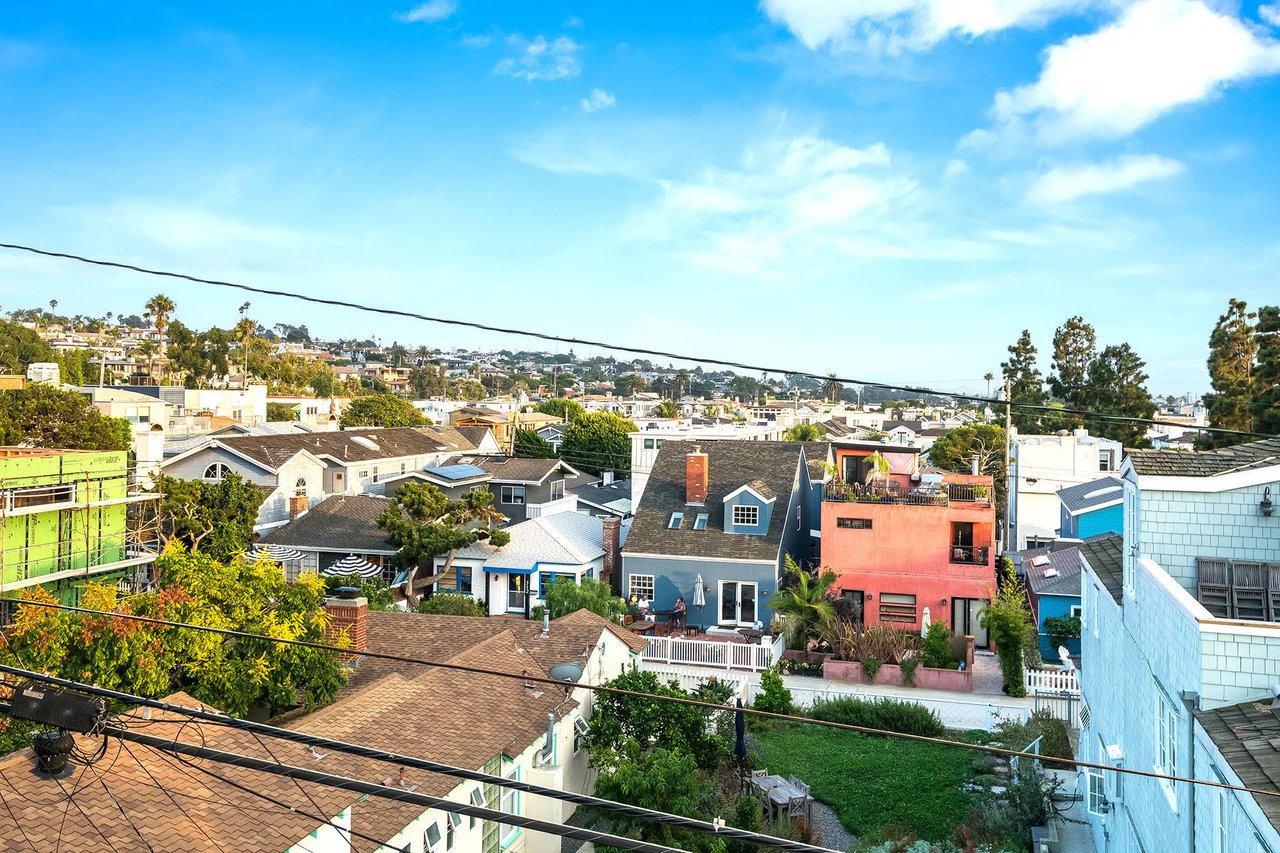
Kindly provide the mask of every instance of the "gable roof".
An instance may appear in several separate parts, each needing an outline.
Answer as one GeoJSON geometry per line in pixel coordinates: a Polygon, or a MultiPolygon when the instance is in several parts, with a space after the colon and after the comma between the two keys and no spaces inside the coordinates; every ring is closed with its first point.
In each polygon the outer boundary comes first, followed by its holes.
{"type": "Polygon", "coordinates": [[[376,519],[391,503],[390,498],[365,495],[336,495],[325,499],[300,516],[263,536],[260,542],[296,547],[344,552],[373,552],[392,553],[399,550],[387,541],[387,534],[377,527],[376,519]]]}
{"type": "Polygon", "coordinates": [[[1139,450],[1129,449],[1125,452],[1134,470],[1140,475],[1200,477],[1209,477],[1272,466],[1280,466],[1280,438],[1270,438],[1263,440],[1210,451],[1196,452],[1174,449],[1152,450],[1139,450]]]}
{"type": "MultiPolygon", "coordinates": [[[[1280,717],[1271,711],[1269,704],[1248,702],[1242,704],[1209,710],[1194,710],[1195,717],[1221,753],[1243,786],[1264,791],[1280,789],[1280,717]]],[[[1254,801],[1273,827],[1280,831],[1280,797],[1253,795],[1254,801]]]]}
{"type": "Polygon", "coordinates": [[[386,429],[365,428],[330,432],[319,432],[302,434],[226,436],[217,438],[215,443],[275,470],[301,452],[308,452],[317,457],[329,457],[341,462],[353,463],[430,454],[452,449],[442,438],[420,429],[405,427],[386,429]]]}
{"type": "Polygon", "coordinates": [[[1074,515],[1122,503],[1123,499],[1123,482],[1115,477],[1110,476],[1060,489],[1056,492],[1060,501],[1070,514],[1074,515]]]}
{"type": "Polygon", "coordinates": [[[568,476],[579,477],[581,473],[562,460],[553,458],[526,458],[490,455],[475,457],[471,462],[493,476],[494,482],[508,482],[532,484],[539,484],[545,480],[554,472],[561,470],[568,476]]]}
{"type": "Polygon", "coordinates": [[[632,509],[632,484],[630,480],[616,480],[606,486],[599,481],[571,487],[569,491],[577,497],[580,503],[599,507],[616,512],[630,513],[632,509]]]}
{"type": "Polygon", "coordinates": [[[1117,604],[1122,604],[1123,586],[1123,536],[1113,533],[1086,538],[1078,547],[1080,555],[1099,578],[1117,604]]]}
{"type": "Polygon", "coordinates": [[[777,561],[788,515],[784,505],[798,483],[802,448],[799,442],[720,440],[699,443],[667,440],[658,453],[623,553],[693,556],[751,560],[777,561]],[[771,511],[769,529],[764,536],[725,533],[725,497],[745,485],[758,482],[759,486],[785,499],[771,511]],[[707,455],[709,489],[704,507],[695,509],[686,504],[686,455],[697,446],[707,455]],[[705,530],[693,530],[695,516],[703,511],[709,515],[705,530]],[[666,527],[674,511],[686,515],[679,528],[666,527]]]}
{"type": "Polygon", "coordinates": [[[488,565],[508,569],[534,569],[540,563],[583,565],[603,556],[603,520],[597,517],[575,512],[565,512],[525,520],[506,528],[512,539],[506,546],[497,549],[484,540],[457,551],[456,558],[485,560],[488,565]]]}
{"type": "Polygon", "coordinates": [[[1056,550],[1046,548],[1026,550],[1018,553],[1030,588],[1037,595],[1073,596],[1079,598],[1081,591],[1080,577],[1082,569],[1078,547],[1056,550]]]}
{"type": "Polygon", "coordinates": [[[830,453],[830,442],[820,440],[802,442],[810,481],[820,483],[826,481],[829,475],[825,466],[830,453]]]}

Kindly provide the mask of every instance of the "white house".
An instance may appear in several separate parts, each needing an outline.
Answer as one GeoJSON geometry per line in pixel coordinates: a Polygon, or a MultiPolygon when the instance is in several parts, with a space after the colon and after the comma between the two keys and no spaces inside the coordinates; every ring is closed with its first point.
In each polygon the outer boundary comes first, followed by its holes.
{"type": "Polygon", "coordinates": [[[1054,435],[1021,435],[1011,430],[1011,461],[1009,471],[1008,547],[1012,550],[1023,550],[1047,545],[1059,536],[1060,514],[1058,489],[1096,480],[1099,476],[1119,470],[1123,449],[1120,442],[1089,435],[1087,430],[1078,429],[1073,432],[1063,431],[1054,435]]]}

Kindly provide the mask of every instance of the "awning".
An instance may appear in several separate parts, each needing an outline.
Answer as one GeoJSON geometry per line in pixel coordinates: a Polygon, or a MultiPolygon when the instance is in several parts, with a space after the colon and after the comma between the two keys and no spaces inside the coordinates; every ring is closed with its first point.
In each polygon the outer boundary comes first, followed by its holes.
{"type": "Polygon", "coordinates": [[[484,566],[484,572],[489,573],[518,574],[516,575],[529,575],[534,573],[538,570],[534,568],[521,569],[484,566]]]}

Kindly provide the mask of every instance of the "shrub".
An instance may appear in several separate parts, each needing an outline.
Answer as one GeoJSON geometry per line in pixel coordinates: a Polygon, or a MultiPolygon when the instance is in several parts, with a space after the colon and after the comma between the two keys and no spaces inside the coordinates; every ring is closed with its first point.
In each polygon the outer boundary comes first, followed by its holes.
{"type": "Polygon", "coordinates": [[[882,665],[882,661],[877,658],[865,658],[860,661],[868,682],[871,682],[882,665]]]}
{"type": "Polygon", "coordinates": [[[1081,621],[1079,615],[1069,616],[1049,617],[1044,620],[1044,624],[1051,646],[1055,653],[1059,647],[1066,646],[1070,639],[1080,638],[1081,621]]]}
{"type": "Polygon", "coordinates": [[[943,621],[935,621],[930,623],[921,645],[921,661],[925,667],[941,668],[949,666],[953,661],[950,644],[951,632],[943,621]]]}
{"type": "Polygon", "coordinates": [[[434,594],[419,604],[417,609],[419,613],[439,615],[466,616],[486,616],[487,612],[484,607],[469,596],[454,593],[434,594]]]}
{"type": "Polygon", "coordinates": [[[1021,697],[1026,695],[1023,673],[1030,621],[1025,588],[1013,571],[1011,564],[1003,558],[1000,564],[999,589],[995,598],[981,614],[980,623],[989,633],[997,648],[1006,693],[1015,697],[1021,697]]]}
{"type": "Polygon", "coordinates": [[[936,712],[912,701],[887,698],[868,700],[847,696],[829,700],[816,699],[810,713],[813,718],[821,720],[902,733],[934,737],[943,735],[944,727],[936,712]]]}
{"type": "Polygon", "coordinates": [[[900,666],[902,672],[904,685],[909,686],[914,686],[915,674],[920,661],[920,657],[910,657],[901,661],[900,666]]]}
{"type": "Polygon", "coordinates": [[[790,714],[794,707],[792,694],[783,684],[781,676],[776,667],[771,667],[763,672],[761,676],[761,691],[754,703],[754,707],[758,710],[781,714],[790,714]]]}
{"type": "Polygon", "coordinates": [[[953,635],[949,640],[949,647],[950,657],[952,661],[957,663],[967,659],[968,641],[964,635],[953,635]]]}
{"type": "Polygon", "coordinates": [[[1041,738],[1039,754],[1047,758],[1060,758],[1069,760],[1065,762],[1046,762],[1046,766],[1057,768],[1071,768],[1070,760],[1074,758],[1066,724],[1052,715],[1046,708],[1031,713],[1025,723],[1013,720],[1004,720],[997,724],[993,733],[998,740],[1010,749],[1022,750],[1038,738],[1041,738]]]}

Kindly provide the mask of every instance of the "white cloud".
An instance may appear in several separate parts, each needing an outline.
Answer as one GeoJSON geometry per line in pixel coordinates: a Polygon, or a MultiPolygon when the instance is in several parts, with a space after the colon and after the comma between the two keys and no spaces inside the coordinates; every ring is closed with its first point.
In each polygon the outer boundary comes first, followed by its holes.
{"type": "Polygon", "coordinates": [[[1141,0],[1124,11],[1117,21],[1093,33],[1073,37],[1048,49],[1039,81],[997,94],[993,114],[1006,128],[1029,121],[1043,140],[1052,142],[1079,136],[1117,137],[1129,134],[1174,108],[1212,98],[1227,85],[1253,77],[1280,72],[1280,43],[1256,32],[1234,15],[1218,12],[1198,0],[1141,0]]]}
{"type": "Polygon", "coordinates": [[[1109,6],[1122,0],[761,0],[760,5],[770,19],[787,27],[799,41],[811,50],[826,48],[834,50],[854,49],[888,53],[928,49],[949,36],[976,37],[1010,28],[1039,26],[1064,14],[1099,6],[1109,6]]]}
{"type": "Polygon", "coordinates": [[[540,34],[531,41],[519,35],[508,36],[507,42],[517,51],[515,55],[500,60],[494,68],[495,73],[531,81],[565,79],[575,77],[581,72],[581,64],[577,55],[582,46],[566,36],[560,36],[550,41],[540,34]]]}
{"type": "Polygon", "coordinates": [[[488,34],[477,34],[462,37],[461,44],[465,47],[477,49],[482,49],[487,47],[493,42],[493,36],[488,34]]]}
{"type": "Polygon", "coordinates": [[[949,160],[944,169],[943,176],[944,179],[952,179],[968,173],[970,168],[965,160],[956,158],[949,160]]]}
{"type": "Polygon", "coordinates": [[[1148,182],[1168,179],[1184,173],[1186,167],[1179,161],[1154,155],[1123,156],[1107,163],[1075,164],[1055,167],[1041,175],[1032,183],[1027,195],[1029,201],[1051,204],[1072,201],[1083,196],[1120,192],[1148,182]]]}
{"type": "Polygon", "coordinates": [[[584,112],[591,113],[615,106],[616,100],[614,95],[600,88],[593,88],[587,97],[581,99],[580,104],[584,112]]]}
{"type": "Polygon", "coordinates": [[[441,21],[451,17],[457,10],[456,0],[427,0],[406,12],[396,15],[396,19],[402,22],[409,23],[425,22],[430,23],[441,21]]]}
{"type": "Polygon", "coordinates": [[[1280,27],[1280,3],[1260,5],[1258,12],[1261,19],[1274,27],[1280,27]]]}

